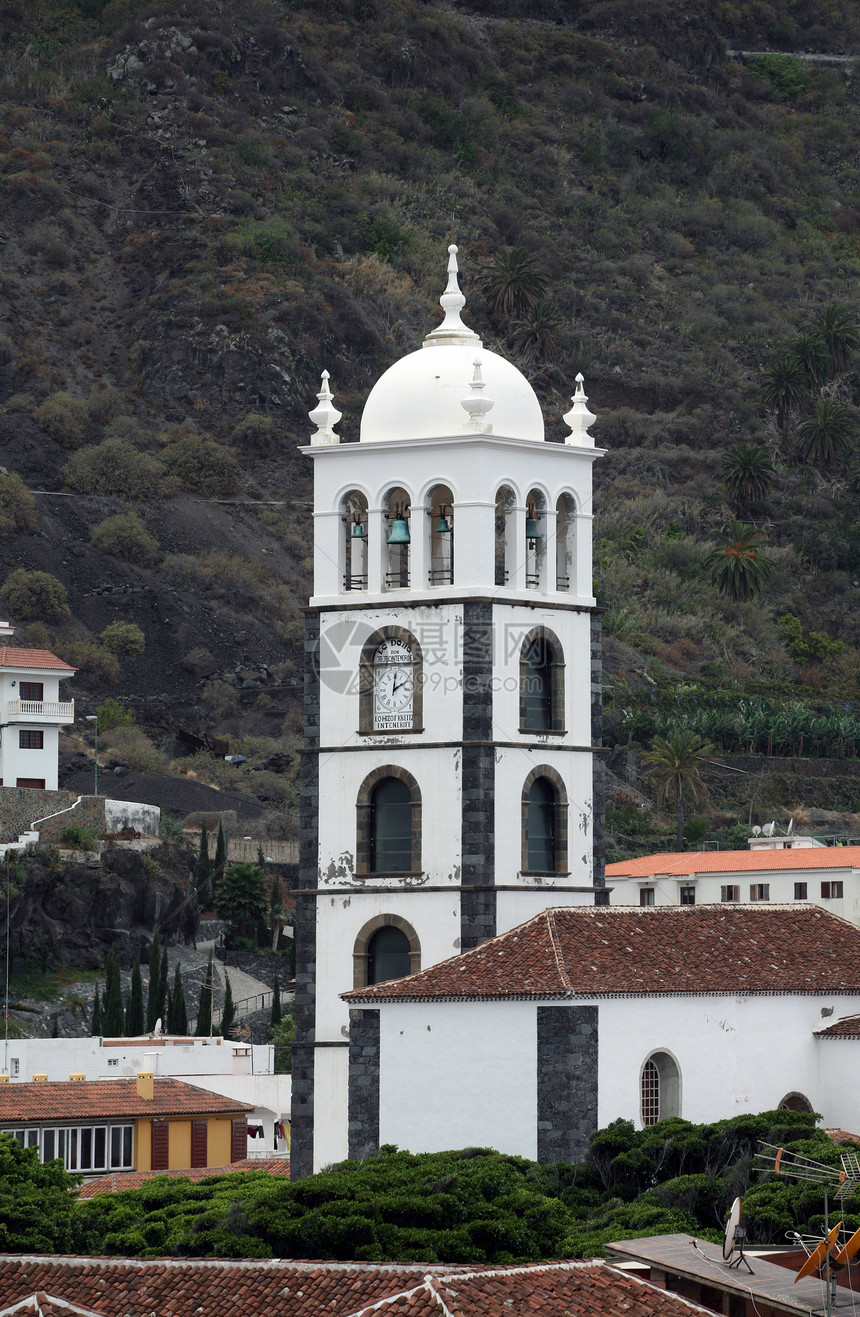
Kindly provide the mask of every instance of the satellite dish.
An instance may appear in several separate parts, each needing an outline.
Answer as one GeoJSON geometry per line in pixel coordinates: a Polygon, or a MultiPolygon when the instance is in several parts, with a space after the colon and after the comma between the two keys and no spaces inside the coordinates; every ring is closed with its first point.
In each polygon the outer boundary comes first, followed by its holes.
{"type": "Polygon", "coordinates": [[[830,1231],[826,1239],[822,1239],[809,1255],[795,1276],[794,1283],[807,1276],[818,1272],[824,1262],[828,1252],[833,1246],[837,1239],[842,1226],[841,1220],[830,1231]]]}
{"type": "Polygon", "coordinates": [[[732,1267],[739,1267],[743,1264],[752,1275],[752,1270],[744,1256],[744,1242],[747,1230],[741,1225],[742,1205],[742,1197],[736,1197],[734,1201],[726,1224],[722,1248],[724,1260],[732,1267]]]}
{"type": "Polygon", "coordinates": [[[794,827],[794,819],[793,816],[790,820],[786,833],[787,836],[792,834],[794,827]]]}
{"type": "Polygon", "coordinates": [[[156,1021],[153,1032],[154,1036],[160,1036],[162,1032],[162,1020],[160,1016],[156,1021]]]}
{"type": "Polygon", "coordinates": [[[762,835],[769,837],[773,837],[775,830],[775,820],[762,827],[762,835]]]}
{"type": "Polygon", "coordinates": [[[753,825],[752,830],[753,836],[757,837],[761,836],[762,832],[761,826],[757,825],[753,825]]]}

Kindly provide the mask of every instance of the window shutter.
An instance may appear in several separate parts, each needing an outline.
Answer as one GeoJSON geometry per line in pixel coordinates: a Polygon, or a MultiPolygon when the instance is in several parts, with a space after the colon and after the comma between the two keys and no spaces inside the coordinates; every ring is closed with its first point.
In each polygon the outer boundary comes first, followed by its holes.
{"type": "Polygon", "coordinates": [[[194,1119],[191,1123],[191,1168],[207,1167],[208,1138],[207,1140],[208,1122],[204,1119],[194,1119]]]}
{"type": "Polygon", "coordinates": [[[167,1170],[169,1166],[169,1127],[168,1122],[161,1120],[152,1120],[151,1125],[151,1169],[156,1170],[167,1170]]]}
{"type": "Polygon", "coordinates": [[[247,1118],[232,1120],[231,1155],[231,1163],[247,1158],[247,1118]]]}

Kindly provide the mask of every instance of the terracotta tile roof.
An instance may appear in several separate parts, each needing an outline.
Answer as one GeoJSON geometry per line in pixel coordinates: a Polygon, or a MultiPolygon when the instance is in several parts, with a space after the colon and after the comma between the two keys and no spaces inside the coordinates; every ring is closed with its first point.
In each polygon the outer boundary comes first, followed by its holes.
{"type": "Polygon", "coordinates": [[[823,1132],[836,1144],[847,1142],[860,1143],[860,1135],[855,1134],[845,1130],[837,1128],[825,1128],[823,1132]]]}
{"type": "Polygon", "coordinates": [[[821,1029],[814,1031],[814,1036],[821,1038],[837,1038],[860,1039],[860,1014],[844,1017],[821,1029]]]}
{"type": "Polygon", "coordinates": [[[660,875],[686,877],[701,874],[723,873],[730,874],[780,870],[860,868],[860,846],[828,846],[820,847],[753,851],[749,850],[659,853],[606,865],[606,879],[625,877],[648,878],[660,875]]]}
{"type": "Polygon", "coordinates": [[[23,668],[57,670],[69,672],[74,672],[78,670],[66,663],[48,650],[0,647],[0,668],[12,669],[23,668]]]}
{"type": "MultiPolygon", "coordinates": [[[[16,1305],[39,1294],[46,1296],[42,1311],[53,1317],[68,1317],[69,1312],[99,1317],[193,1317],[202,1312],[216,1316],[230,1312],[278,1317],[357,1317],[372,1310],[395,1317],[506,1317],[533,1312],[549,1317],[690,1317],[707,1310],[599,1261],[550,1263],[537,1266],[466,1271],[464,1267],[439,1267],[430,1271],[424,1266],[272,1261],[120,1260],[104,1258],[28,1257],[0,1257],[0,1317],[23,1311],[16,1305]]],[[[28,1305],[23,1312],[39,1311],[28,1305]]]]}
{"type": "Polygon", "coordinates": [[[341,994],[348,1001],[598,996],[615,994],[860,992],[860,928],[816,906],[731,904],[682,907],[567,907],[543,911],[526,923],[460,955],[413,975],[341,994]]]}
{"type": "Polygon", "coordinates": [[[253,1111],[253,1106],[171,1078],[155,1078],[153,1100],[138,1097],[136,1079],[125,1079],[69,1082],[64,1081],[14,1083],[0,1085],[0,1126],[15,1122],[74,1121],[84,1118],[100,1119],[192,1115],[240,1115],[253,1111]]]}
{"type": "Polygon", "coordinates": [[[201,1168],[191,1168],[167,1171],[131,1172],[116,1172],[86,1180],[78,1190],[78,1198],[90,1198],[106,1193],[121,1192],[140,1188],[143,1183],[161,1176],[184,1179],[194,1182],[214,1176],[247,1171],[263,1171],[271,1175],[290,1177],[290,1157],[274,1158],[246,1158],[226,1166],[201,1168]]]}

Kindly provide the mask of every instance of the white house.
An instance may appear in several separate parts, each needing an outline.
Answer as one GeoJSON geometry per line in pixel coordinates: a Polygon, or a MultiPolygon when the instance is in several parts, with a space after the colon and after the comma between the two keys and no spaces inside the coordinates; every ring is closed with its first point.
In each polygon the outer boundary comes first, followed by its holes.
{"type": "Polygon", "coordinates": [[[860,929],[813,905],[766,907],[733,904],[647,909],[567,908],[548,910],[473,950],[412,976],[351,991],[344,998],[353,1009],[350,1033],[350,1129],[365,1151],[389,1142],[417,1153],[479,1144],[541,1161],[577,1161],[584,1155],[593,1131],[620,1117],[645,1126],[674,1114],[698,1123],[784,1106],[817,1110],[828,1126],[856,1129],[860,1052],[860,1020],[830,1025],[860,1012],[860,929]]]}
{"type": "Polygon", "coordinates": [[[254,1110],[248,1117],[248,1154],[285,1153],[288,1147],[291,1075],[274,1073],[274,1048],[270,1045],[253,1045],[216,1037],[211,1038],[163,1035],[129,1038],[9,1039],[0,1043],[3,1064],[0,1082],[27,1083],[40,1077],[47,1082],[67,1081],[71,1078],[97,1080],[133,1078],[142,1072],[176,1079],[253,1106],[254,1110]]]}
{"type": "MultiPolygon", "coordinates": [[[[76,669],[46,650],[2,647],[0,652],[0,786],[56,790],[58,785],[58,747],[59,727],[74,722],[74,702],[60,700],[60,682],[74,675],[76,669]]],[[[10,628],[4,626],[1,634],[10,635],[10,628]]]]}
{"type": "Polygon", "coordinates": [[[296,928],[296,1042],[293,1078],[293,1174],[297,1177],[355,1152],[348,1128],[349,1015],[340,992],[439,962],[552,906],[590,904],[602,893],[602,770],[592,751],[600,736],[600,634],[591,573],[592,465],[601,454],[587,430],[593,421],[580,375],[570,411],[554,419],[549,442],[539,401],[518,368],[486,348],[460,317],[466,301],[458,287],[456,248],[451,246],[442,323],[377,381],[362,412],[359,443],[341,443],[335,428],[340,420],[325,372],[307,453],[314,461],[314,593],[306,613],[305,738],[301,784],[302,832],[296,928]]]}
{"type": "MultiPolygon", "coordinates": [[[[740,851],[714,851],[655,854],[607,865],[606,872],[611,905],[663,906],[672,905],[729,904],[742,902],[815,904],[860,926],[860,846],[793,845],[784,849],[771,848],[740,851]]],[[[767,841],[795,843],[806,839],[776,838],[767,841]]]]}

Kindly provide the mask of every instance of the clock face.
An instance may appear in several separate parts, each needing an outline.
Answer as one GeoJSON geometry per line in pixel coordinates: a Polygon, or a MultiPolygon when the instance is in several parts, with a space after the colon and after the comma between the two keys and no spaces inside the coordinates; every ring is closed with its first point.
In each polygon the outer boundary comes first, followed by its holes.
{"type": "Polygon", "coordinates": [[[373,666],[374,677],[373,684],[374,731],[410,730],[413,724],[413,701],[414,687],[411,648],[407,642],[396,639],[390,639],[383,642],[375,652],[373,666]]]}

